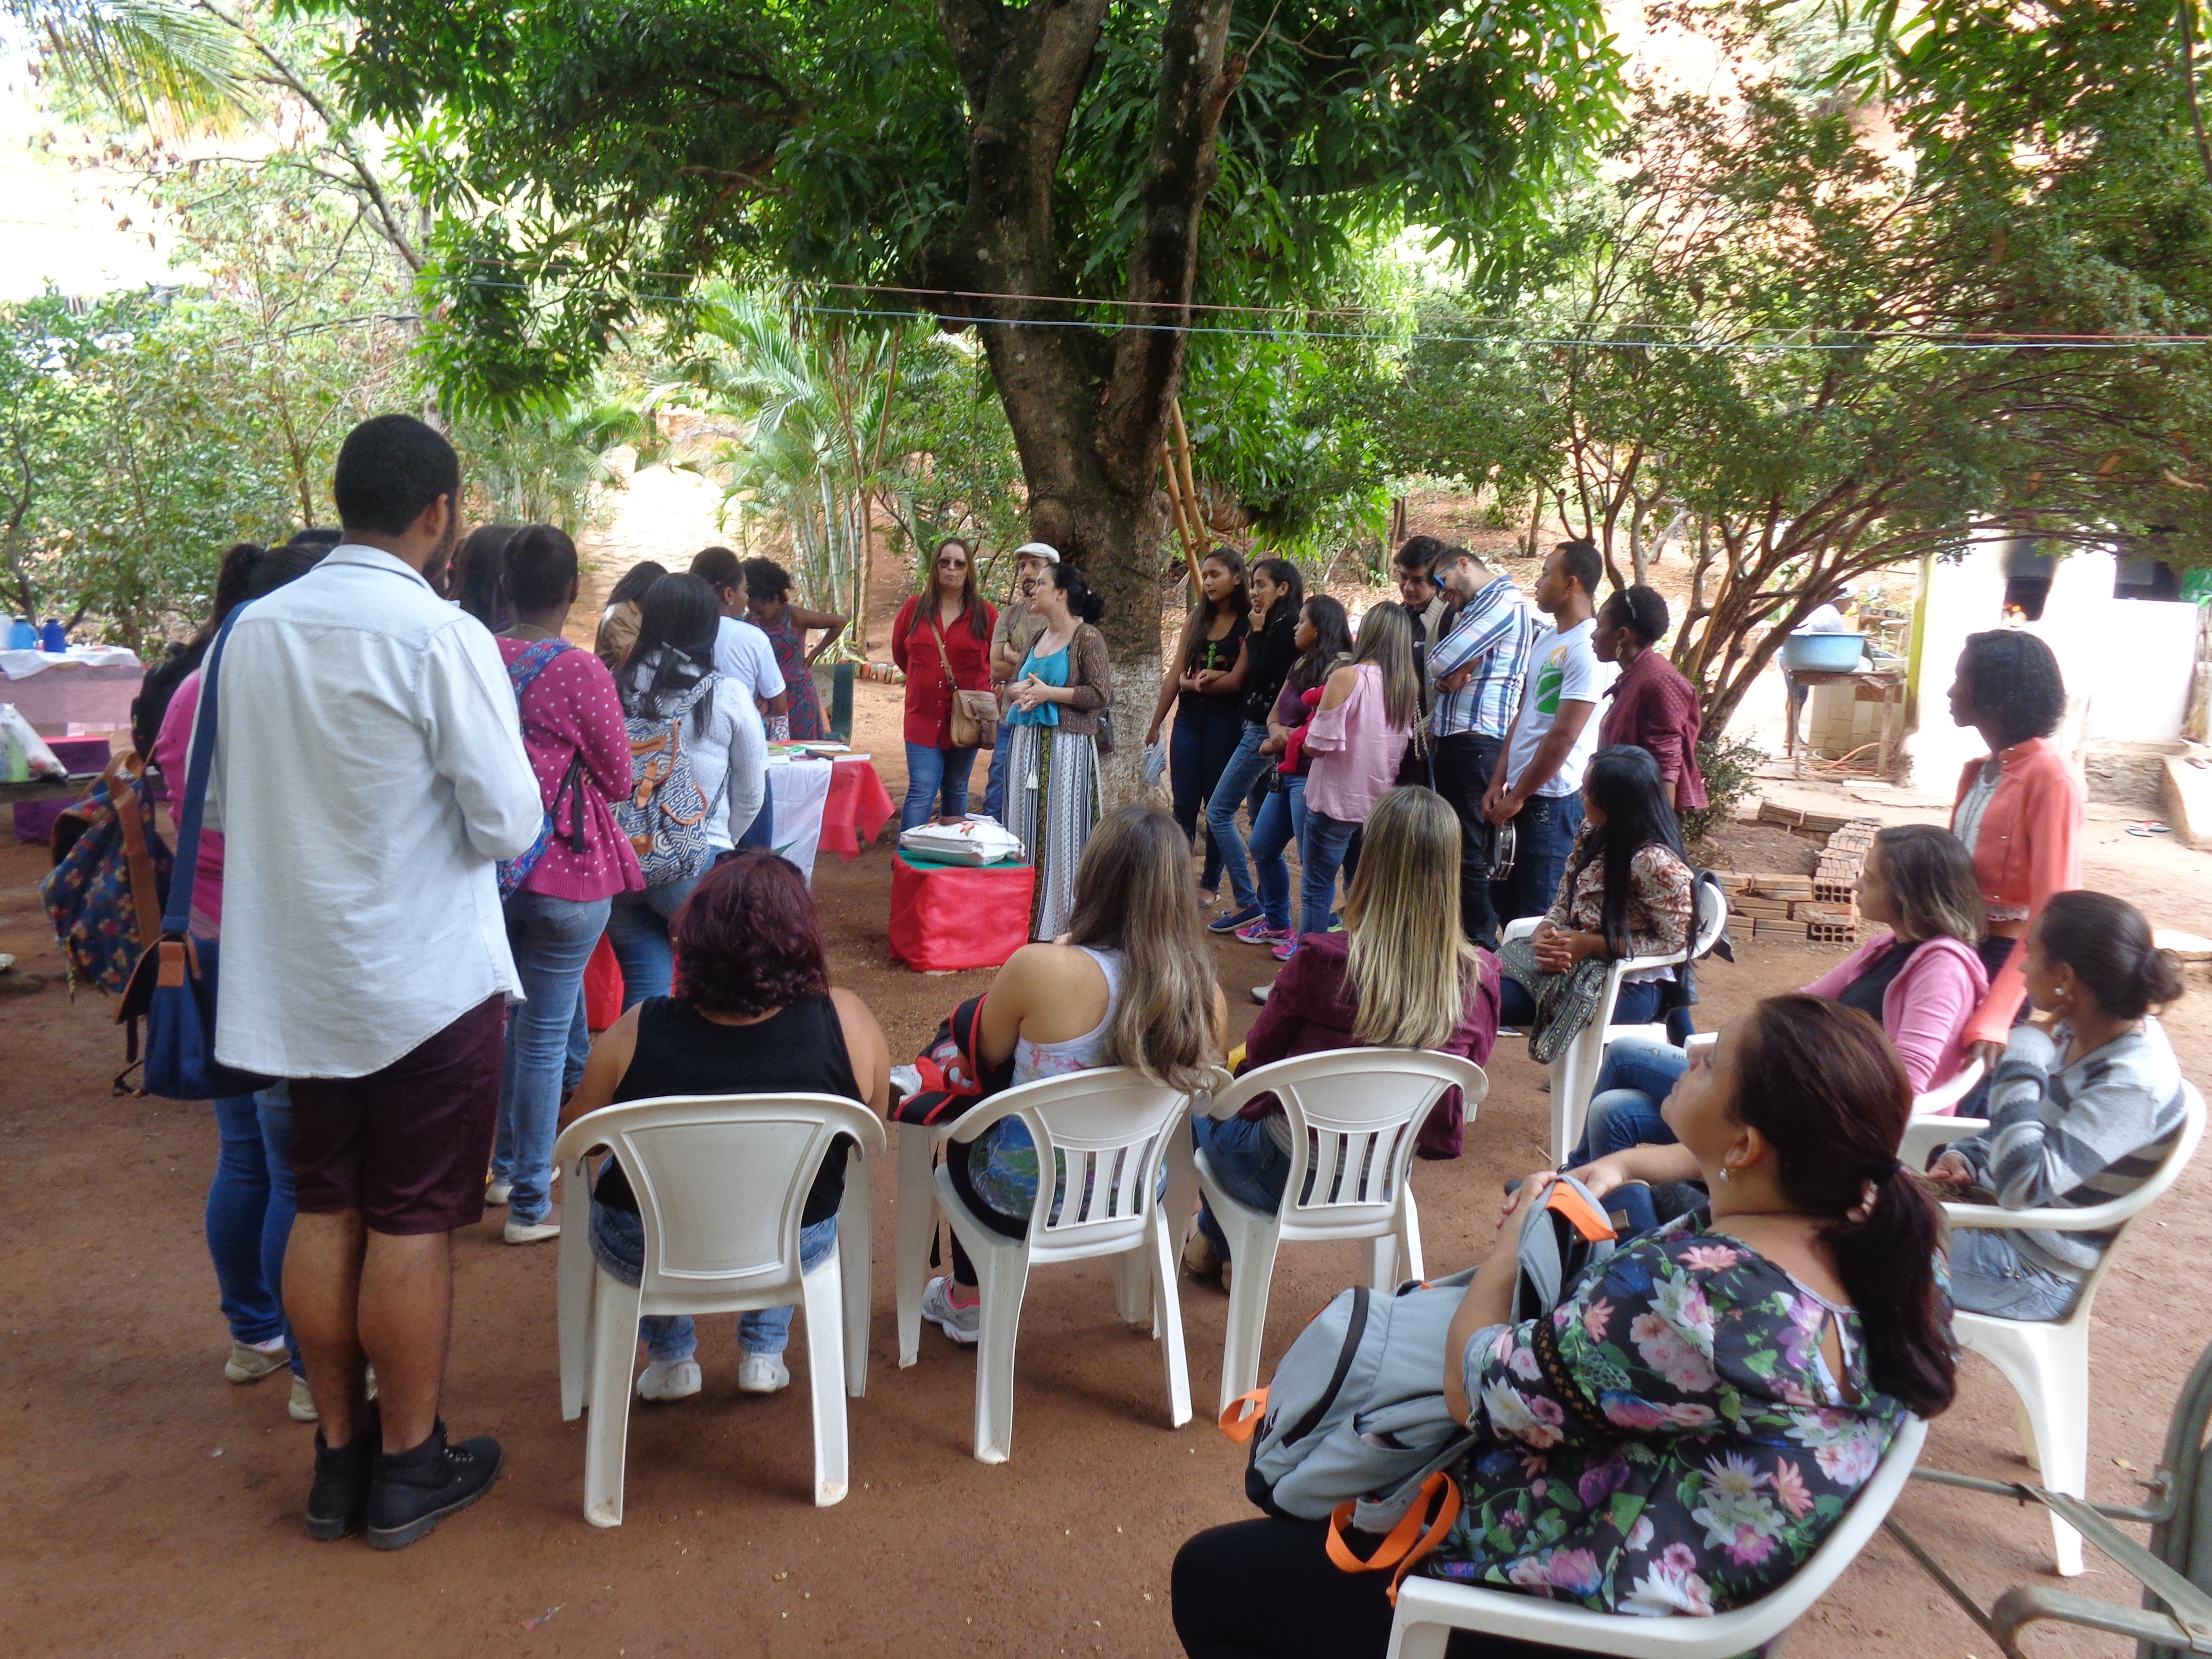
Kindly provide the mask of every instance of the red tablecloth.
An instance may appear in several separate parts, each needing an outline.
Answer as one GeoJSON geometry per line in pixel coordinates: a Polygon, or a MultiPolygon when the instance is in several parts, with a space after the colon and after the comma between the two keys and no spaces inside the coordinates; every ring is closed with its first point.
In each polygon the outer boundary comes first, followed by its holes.
{"type": "Polygon", "coordinates": [[[871,759],[835,761],[824,808],[818,849],[836,852],[848,863],[859,854],[862,842],[872,842],[896,811],[894,805],[871,759]]]}
{"type": "Polygon", "coordinates": [[[949,971],[1000,966],[1028,940],[1036,872],[1033,866],[1010,863],[977,868],[909,861],[906,853],[895,850],[889,940],[892,957],[921,971],[949,971]]]}

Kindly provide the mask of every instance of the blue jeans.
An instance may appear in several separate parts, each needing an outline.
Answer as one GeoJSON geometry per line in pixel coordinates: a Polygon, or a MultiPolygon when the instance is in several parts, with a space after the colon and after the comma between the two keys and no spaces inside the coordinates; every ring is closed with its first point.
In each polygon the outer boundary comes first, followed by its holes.
{"type": "MultiPolygon", "coordinates": [[[[1265,726],[1245,723],[1237,744],[1216,783],[1209,801],[1206,823],[1217,854],[1230,880],[1234,906],[1238,909],[1251,908],[1261,902],[1236,816],[1257,782],[1273,769],[1277,757],[1258,752],[1268,736],[1265,726]]],[[[1257,817],[1255,814],[1255,836],[1257,840],[1257,817]]]]}
{"type": "MultiPolygon", "coordinates": [[[[1653,1023],[1658,1012],[1662,981],[1641,981],[1620,985],[1610,1024],[1639,1024],[1653,1023]]],[[[1535,1005],[1529,993],[1516,979],[1500,976],[1500,1024],[1527,1029],[1534,1020],[1535,1005]]],[[[1606,1088],[1602,1072],[1596,1087],[1606,1088]]]]}
{"type": "Polygon", "coordinates": [[[988,770],[984,811],[987,816],[1003,825],[1005,822],[1005,805],[1007,761],[1010,745],[1002,729],[992,751],[988,770]]]}
{"type": "MultiPolygon", "coordinates": [[[[635,1213],[592,1202],[590,1239],[596,1261],[623,1285],[636,1285],[641,1279],[644,1240],[641,1219],[635,1213]]],[[[692,1358],[696,1350],[696,1325],[691,1316],[645,1316],[640,1319],[640,1334],[653,1361],[667,1364],[692,1358]]],[[[738,1340],[743,1353],[778,1357],[787,1349],[794,1307],[787,1305],[744,1312],[738,1316],[738,1340]]],[[[799,1229],[801,1267],[811,1270],[825,1257],[837,1238],[835,1216],[799,1229]]]]}
{"type": "Polygon", "coordinates": [[[754,819],[735,842],[738,848],[773,849],[774,819],[772,790],[774,769],[768,769],[763,771],[761,803],[754,819]]]}
{"type": "Polygon", "coordinates": [[[234,1341],[255,1346],[283,1337],[298,1365],[281,1300],[282,1267],[295,1213],[293,1175],[290,1168],[289,1095],[282,1096],[280,1137],[276,1146],[264,1130],[260,1096],[250,1094],[212,1101],[219,1134],[218,1163],[206,1199],[204,1223],[211,1261],[216,1273],[222,1310],[234,1341]]]}
{"type": "Polygon", "coordinates": [[[1526,802],[1513,822],[1516,831],[1515,864],[1508,879],[1492,884],[1493,902],[1499,924],[1545,912],[1553,903],[1583,817],[1583,804],[1579,792],[1561,796],[1534,796],[1526,802]]]}
{"type": "MultiPolygon", "coordinates": [[[[1674,1144],[1677,1138],[1662,1118],[1661,1105],[1689,1066],[1689,1057],[1683,1048],[1642,1038],[1625,1038],[1609,1044],[1595,1083],[1583,1137],[1570,1160],[1574,1167],[1640,1144],[1674,1144]]],[[[1616,1013],[1616,1023],[1634,1023],[1616,1013]]]]}
{"type": "MultiPolygon", "coordinates": [[[[1200,885],[1209,892],[1218,890],[1223,861],[1222,852],[1212,833],[1200,825],[1200,806],[1214,795],[1245,728],[1233,701],[1184,697],[1176,706],[1170,740],[1169,755],[1173,817],[1194,845],[1203,833],[1205,860],[1200,885]]],[[[1240,797],[1232,797],[1228,804],[1231,812],[1240,797]]]]}
{"type": "Polygon", "coordinates": [[[1959,1308],[2000,1317],[2033,1321],[2061,1319],[2070,1309],[2080,1287],[2025,1256],[2014,1243],[1998,1231],[1960,1227],[1951,1232],[1949,1253],[1950,1291],[1953,1303],[1959,1308]]]}
{"type": "MultiPolygon", "coordinates": [[[[295,1180],[291,1163],[294,1134],[292,1105],[288,1081],[280,1079],[253,1096],[269,1171],[270,1196],[262,1232],[262,1270],[270,1294],[282,1307],[284,1260],[295,1213],[295,1180]]],[[[304,1364],[288,1318],[284,1333],[293,1375],[304,1377],[304,1364]]]]}
{"type": "Polygon", "coordinates": [[[611,899],[605,929],[624,978],[623,1006],[626,1010],[648,997],[668,995],[672,982],[673,953],[669,940],[668,924],[703,878],[695,877],[635,892],[618,893],[611,899]]]}
{"type": "Polygon", "coordinates": [[[529,1225],[542,1221],[550,1206],[551,1153],[574,1030],[580,1016],[584,970],[609,920],[610,900],[566,900],[524,890],[510,896],[503,903],[507,936],[526,999],[507,1019],[492,1175],[512,1183],[509,1219],[529,1225]]]}
{"type": "MultiPolygon", "coordinates": [[[[1285,1189],[1291,1161],[1269,1131],[1267,1121],[1194,1119],[1192,1131],[1195,1145],[1205,1152],[1215,1179],[1231,1197],[1259,1211],[1279,1209],[1285,1189]]],[[[1227,1238],[1208,1207],[1202,1202],[1197,1223],[1223,1261],[1231,1260],[1227,1238]]]]}
{"type": "Polygon", "coordinates": [[[1304,794],[1306,779],[1302,775],[1279,776],[1279,787],[1267,796],[1254,824],[1249,849],[1255,872],[1258,900],[1270,927],[1286,932],[1291,927],[1289,871],[1282,853],[1286,847],[1302,840],[1305,817],[1304,794]]]}
{"type": "Polygon", "coordinates": [[[977,750],[972,747],[940,749],[909,742],[905,744],[908,782],[900,816],[901,832],[930,821],[933,805],[943,817],[958,817],[966,814],[969,778],[977,750]]]}
{"type": "Polygon", "coordinates": [[[1306,810],[1299,842],[1302,865],[1301,904],[1298,927],[1300,935],[1327,933],[1334,923],[1334,901],[1337,874],[1359,824],[1332,817],[1310,806],[1306,810]]]}

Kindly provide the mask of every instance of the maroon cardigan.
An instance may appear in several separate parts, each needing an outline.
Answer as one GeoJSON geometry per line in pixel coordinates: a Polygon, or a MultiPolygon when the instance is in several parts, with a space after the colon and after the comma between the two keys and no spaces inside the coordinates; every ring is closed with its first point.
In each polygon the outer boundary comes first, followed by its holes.
{"type": "MultiPolygon", "coordinates": [[[[1348,933],[1306,934],[1275,981],[1268,1000],[1247,1036],[1245,1070],[1292,1056],[1327,1050],[1365,1046],[1353,1032],[1358,1012],[1348,975],[1348,933]]],[[[1486,1064],[1495,1043],[1499,1019],[1499,963],[1488,951],[1478,951],[1480,963],[1459,1027],[1435,1050],[1486,1064]]],[[[1455,1086],[1447,1091],[1425,1120],[1416,1146],[1419,1157],[1437,1160],[1457,1158],[1462,1154],[1464,1102],[1455,1086]]],[[[1240,1119],[1255,1121],[1281,1109],[1276,1097],[1270,1092],[1255,1097],[1238,1112],[1240,1119]]]]}

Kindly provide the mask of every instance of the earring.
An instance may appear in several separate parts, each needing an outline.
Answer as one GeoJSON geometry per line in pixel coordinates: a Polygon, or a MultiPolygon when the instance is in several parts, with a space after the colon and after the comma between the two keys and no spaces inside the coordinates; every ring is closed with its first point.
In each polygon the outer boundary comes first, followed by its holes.
{"type": "Polygon", "coordinates": [[[1729,1167],[1724,1164],[1719,1168],[1717,1172],[1718,1179],[1724,1183],[1731,1181],[1731,1171],[1729,1167]]]}

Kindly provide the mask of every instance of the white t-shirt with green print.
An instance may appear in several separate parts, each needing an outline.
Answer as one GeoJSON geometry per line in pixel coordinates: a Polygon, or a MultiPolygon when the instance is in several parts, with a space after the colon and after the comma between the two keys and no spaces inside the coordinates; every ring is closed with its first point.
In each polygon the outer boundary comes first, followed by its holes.
{"type": "MultiPolygon", "coordinates": [[[[1570,629],[1539,636],[1531,647],[1517,723],[1513,732],[1506,775],[1507,787],[1511,788],[1534,758],[1562,702],[1597,702],[1613,671],[1595,658],[1592,646],[1596,624],[1594,617],[1570,629]]],[[[1577,793],[1599,740],[1600,718],[1593,708],[1571,751],[1552,779],[1534,793],[1556,798],[1577,793]]]]}

